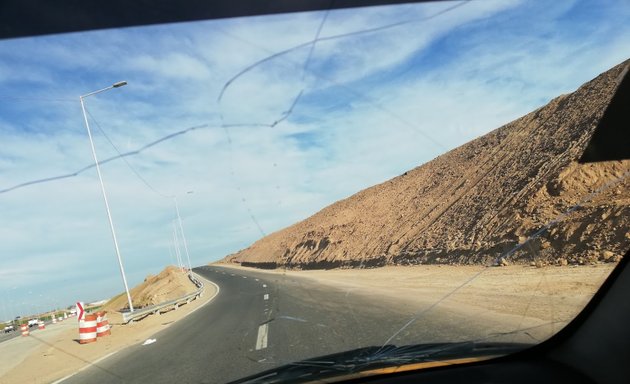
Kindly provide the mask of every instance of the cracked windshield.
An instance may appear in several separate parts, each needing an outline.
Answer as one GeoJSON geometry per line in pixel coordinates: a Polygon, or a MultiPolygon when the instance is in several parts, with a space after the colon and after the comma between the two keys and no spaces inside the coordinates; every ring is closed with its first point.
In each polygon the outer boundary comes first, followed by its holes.
{"type": "Polygon", "coordinates": [[[629,67],[630,10],[615,3],[568,2],[466,1],[341,9],[79,32],[0,40],[0,321],[0,383],[101,383],[275,381],[313,380],[397,366],[477,361],[511,353],[547,340],[568,324],[585,306],[630,247],[630,161],[579,162],[590,139],[629,67]]]}

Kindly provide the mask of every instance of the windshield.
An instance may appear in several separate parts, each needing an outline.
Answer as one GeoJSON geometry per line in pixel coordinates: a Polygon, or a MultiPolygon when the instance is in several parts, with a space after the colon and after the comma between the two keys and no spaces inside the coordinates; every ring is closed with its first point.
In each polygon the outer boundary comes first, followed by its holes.
{"type": "Polygon", "coordinates": [[[280,381],[293,380],[315,366],[314,379],[325,368],[336,374],[429,361],[462,362],[507,354],[544,341],[568,324],[582,309],[629,248],[630,161],[577,162],[627,71],[630,10],[617,4],[447,1],[224,19],[0,40],[0,210],[4,227],[0,234],[0,328],[0,381],[129,382],[229,382],[280,367],[293,367],[280,381]]]}

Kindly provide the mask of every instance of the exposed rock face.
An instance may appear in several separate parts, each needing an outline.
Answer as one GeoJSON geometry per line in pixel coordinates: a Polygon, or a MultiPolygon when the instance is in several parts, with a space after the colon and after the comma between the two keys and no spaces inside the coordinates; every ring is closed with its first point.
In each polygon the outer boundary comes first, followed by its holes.
{"type": "Polygon", "coordinates": [[[247,248],[227,257],[225,261],[263,268],[285,267],[306,269],[348,267],[371,267],[393,264],[453,263],[462,264],[488,263],[503,257],[503,263],[576,264],[617,260],[630,246],[630,184],[628,176],[630,161],[616,161],[582,165],[577,162],[614,92],[624,68],[630,61],[626,61],[585,84],[571,94],[559,96],[543,107],[408,172],[331,205],[305,220],[263,238],[247,248]],[[550,223],[549,227],[530,240],[532,235],[550,223]],[[620,177],[621,183],[609,184],[620,177]]]}

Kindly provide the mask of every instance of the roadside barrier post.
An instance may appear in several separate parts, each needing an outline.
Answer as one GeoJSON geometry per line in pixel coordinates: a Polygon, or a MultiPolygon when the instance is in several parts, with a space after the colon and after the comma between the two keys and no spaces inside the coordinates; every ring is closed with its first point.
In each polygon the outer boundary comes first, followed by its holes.
{"type": "Polygon", "coordinates": [[[110,328],[107,317],[107,312],[105,311],[100,311],[96,313],[97,317],[97,337],[101,337],[106,336],[111,334],[110,328]]]}
{"type": "Polygon", "coordinates": [[[85,314],[83,319],[79,319],[79,343],[84,344],[98,341],[97,340],[97,314],[85,314]]]}

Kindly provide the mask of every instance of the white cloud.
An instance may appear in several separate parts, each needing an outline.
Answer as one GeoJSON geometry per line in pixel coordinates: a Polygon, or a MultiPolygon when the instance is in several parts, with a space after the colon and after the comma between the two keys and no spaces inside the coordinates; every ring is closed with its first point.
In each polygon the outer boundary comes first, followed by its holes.
{"type": "Polygon", "coordinates": [[[181,53],[168,53],[162,54],[158,57],[147,55],[146,54],[137,56],[128,62],[122,64],[131,70],[146,72],[149,76],[179,79],[202,80],[207,80],[210,76],[210,72],[207,66],[201,61],[188,55],[181,53]]]}

